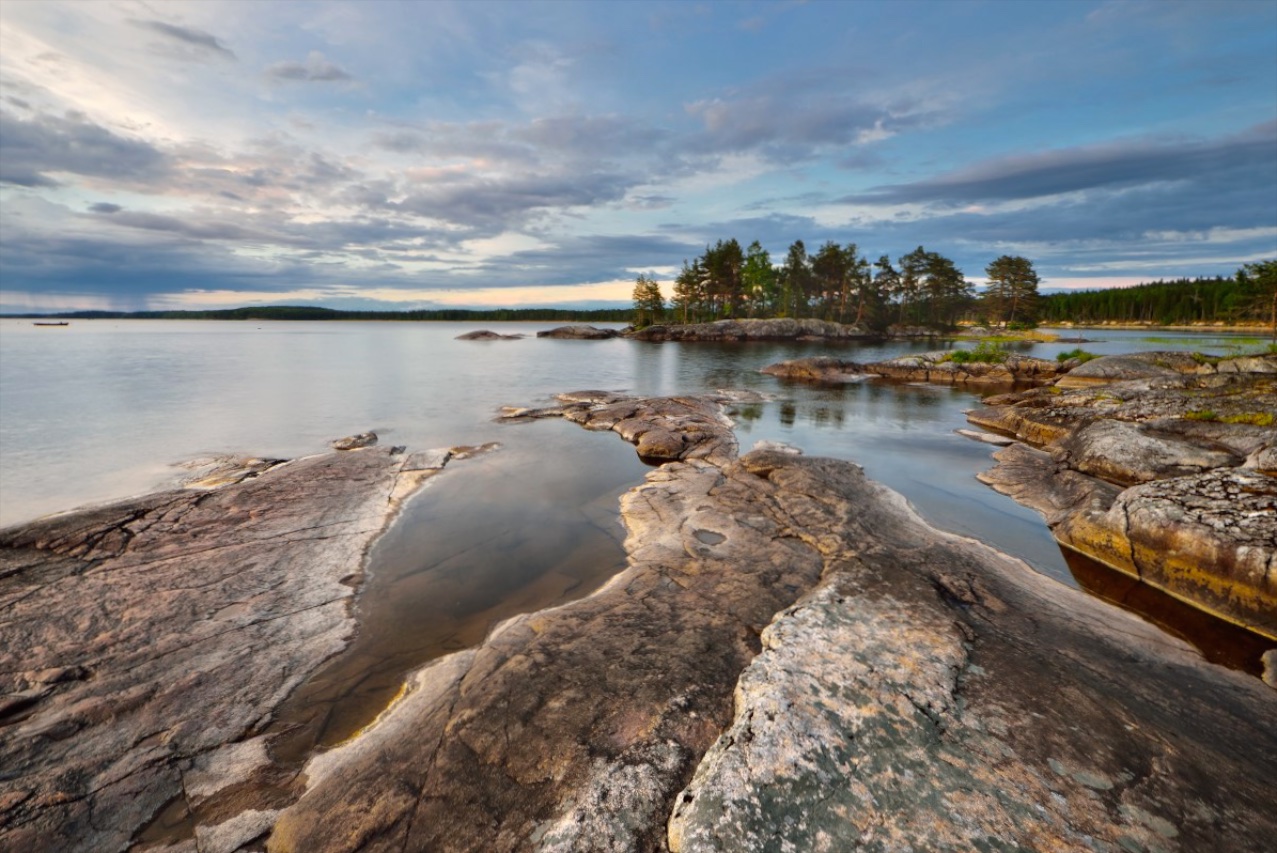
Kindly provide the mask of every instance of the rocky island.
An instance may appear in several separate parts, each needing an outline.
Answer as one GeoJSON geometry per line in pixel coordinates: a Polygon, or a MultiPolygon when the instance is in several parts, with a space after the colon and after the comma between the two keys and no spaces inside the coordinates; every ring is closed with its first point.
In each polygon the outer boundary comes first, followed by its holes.
{"type": "MultiPolygon", "coordinates": [[[[621,499],[628,567],[592,596],[502,622],[479,646],[440,658],[408,676],[399,695],[372,724],[276,785],[268,729],[274,707],[324,658],[340,651],[353,629],[350,607],[368,541],[382,528],[397,496],[447,461],[447,452],[413,455],[371,446],[265,467],[198,492],[174,492],[23,525],[0,535],[0,589],[6,609],[0,641],[31,652],[10,679],[3,723],[0,847],[117,851],[144,844],[171,853],[222,851],[487,850],[739,851],[787,845],[804,850],[1265,850],[1277,827],[1270,800],[1277,778],[1277,692],[1252,676],[1206,663],[1191,646],[982,544],[932,528],[898,495],[872,482],[852,463],[767,447],[739,454],[728,396],[647,398],[588,390],[502,413],[511,422],[554,416],[617,434],[659,466],[621,499]],[[144,827],[170,801],[190,813],[191,837],[148,839],[144,827]]],[[[1265,450],[1238,441],[1230,458],[1266,460],[1265,450]]],[[[1272,560],[1273,543],[1249,543],[1272,560]]]]}

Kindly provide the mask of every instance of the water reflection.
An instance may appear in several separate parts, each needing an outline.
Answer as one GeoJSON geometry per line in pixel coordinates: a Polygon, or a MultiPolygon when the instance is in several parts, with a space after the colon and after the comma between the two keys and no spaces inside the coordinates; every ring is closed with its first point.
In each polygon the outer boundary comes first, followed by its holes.
{"type": "Polygon", "coordinates": [[[1078,585],[1087,592],[1133,613],[1197,648],[1208,661],[1259,676],[1263,673],[1262,654],[1277,644],[1245,629],[1223,621],[1188,605],[1171,596],[1067,548],[1061,548],[1063,556],[1078,585]]]}
{"type": "Polygon", "coordinates": [[[566,422],[550,421],[509,428],[505,449],[451,466],[406,506],[401,517],[370,554],[370,573],[357,603],[360,632],[350,648],[290,697],[274,730],[287,733],[275,745],[276,758],[285,762],[300,762],[315,747],[337,744],[371,721],[393,698],[406,673],[444,654],[477,645],[500,620],[587,595],[624,567],[623,534],[617,511],[619,494],[639,482],[648,469],[614,435],[587,433],[566,422]]]}

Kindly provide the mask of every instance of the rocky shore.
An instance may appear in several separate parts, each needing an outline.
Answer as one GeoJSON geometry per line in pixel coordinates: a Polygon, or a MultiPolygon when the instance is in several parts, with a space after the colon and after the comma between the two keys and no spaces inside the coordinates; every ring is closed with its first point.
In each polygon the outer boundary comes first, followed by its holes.
{"type": "Polygon", "coordinates": [[[126,850],[165,802],[188,811],[193,837],[154,841],[166,853],[425,850],[542,851],[936,850],[1262,851],[1277,834],[1277,692],[1253,677],[1206,663],[1194,649],[1133,616],[1059,584],[981,543],[936,530],[854,464],[767,447],[739,455],[726,397],[648,398],[586,390],[561,396],[550,406],[504,410],[510,422],[553,416],[616,433],[659,466],[621,500],[628,568],[588,598],[505,621],[478,646],[437,660],[412,675],[376,721],[265,797],[256,781],[273,772],[266,730],[279,700],[345,642],[354,626],[349,605],[364,551],[400,495],[447,460],[447,452],[414,456],[368,447],[275,465],[213,489],[174,492],[25,525],[0,534],[0,642],[33,651],[9,677],[12,701],[0,723],[0,848],[126,850]]]}
{"type": "Polygon", "coordinates": [[[218,799],[269,764],[263,732],[283,699],[324,661],[344,648],[356,628],[351,606],[367,547],[390,519],[400,499],[448,462],[449,450],[410,454],[364,444],[363,448],[294,460],[208,460],[197,465],[190,487],[44,519],[0,532],[0,648],[6,649],[0,719],[0,850],[124,851],[156,813],[175,800],[192,813],[216,816],[196,831],[202,850],[233,850],[270,827],[270,813],[235,814],[229,827],[218,816],[218,799]]]}
{"type": "Polygon", "coordinates": [[[1277,640],[1277,364],[1277,355],[1215,360],[1189,353],[1147,353],[1096,359],[1071,371],[1052,386],[985,400],[986,406],[967,415],[970,422],[1023,440],[995,454],[999,464],[980,479],[1042,513],[1060,543],[1192,605],[1277,640]]]}
{"type": "Polygon", "coordinates": [[[1077,365],[1077,361],[1058,362],[1016,355],[1012,355],[997,363],[952,361],[952,352],[933,352],[924,354],[903,356],[884,361],[864,364],[826,356],[809,357],[781,362],[764,367],[761,372],[784,379],[832,384],[855,382],[874,377],[906,382],[955,385],[1037,385],[1051,383],[1077,365]]]}

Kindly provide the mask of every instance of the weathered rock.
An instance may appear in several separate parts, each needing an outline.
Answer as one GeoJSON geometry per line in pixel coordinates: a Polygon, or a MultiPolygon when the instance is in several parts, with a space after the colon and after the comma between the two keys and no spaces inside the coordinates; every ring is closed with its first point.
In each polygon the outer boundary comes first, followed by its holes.
{"type": "Polygon", "coordinates": [[[238,482],[257,476],[286,461],[281,459],[229,456],[215,456],[186,461],[174,466],[190,472],[182,478],[182,485],[187,488],[196,489],[211,489],[238,482]]]}
{"type": "MultiPolygon", "coordinates": [[[[410,678],[403,697],[360,737],[311,761],[307,793],[279,817],[268,850],[662,850],[765,850],[782,838],[796,849],[1158,849],[1262,849],[1277,823],[1267,804],[1277,773],[1277,704],[1260,680],[1203,664],[1195,652],[1148,625],[976,543],[929,529],[897,495],[871,483],[850,463],[763,450],[738,459],[667,463],[622,499],[631,567],[590,598],[506,622],[480,647],[439,661],[410,678]]],[[[582,424],[596,408],[604,422],[620,425],[647,408],[658,418],[665,402],[571,395],[582,424]]]]}
{"type": "Polygon", "coordinates": [[[873,375],[867,366],[854,362],[827,356],[818,356],[785,361],[769,365],[761,369],[762,373],[790,380],[816,382],[831,384],[850,384],[863,381],[873,375]]]}
{"type": "Polygon", "coordinates": [[[563,417],[591,430],[613,430],[635,446],[640,456],[656,461],[679,459],[703,459],[719,466],[736,457],[738,447],[729,419],[722,413],[721,406],[731,400],[726,397],[695,397],[635,398],[604,391],[577,391],[558,395],[561,406],[533,409],[507,407],[502,410],[501,420],[513,421],[551,417],[563,417]]]}
{"type": "Polygon", "coordinates": [[[330,442],[330,446],[335,450],[342,451],[347,451],[372,446],[376,444],[378,440],[378,435],[374,432],[370,431],[368,432],[345,437],[330,442]]]}
{"type": "Polygon", "coordinates": [[[730,319],[698,324],[659,324],[628,332],[626,336],[636,340],[649,341],[700,341],[733,342],[757,340],[824,340],[835,341],[867,339],[880,337],[859,326],[812,319],[777,318],[773,319],[730,319]]]}
{"type": "Polygon", "coordinates": [[[1181,476],[1239,464],[1242,460],[1236,454],[1168,436],[1159,435],[1145,425],[1114,420],[1102,419],[1084,425],[1059,442],[1058,446],[1068,467],[1119,485],[1133,485],[1159,479],[1181,476]]]}
{"type": "Polygon", "coordinates": [[[1061,543],[1203,610],[1277,639],[1277,589],[1272,578],[1277,545],[1272,490],[1272,427],[1258,426],[1277,413],[1277,382],[1269,371],[1243,372],[1247,359],[1232,359],[1228,370],[1192,354],[1157,353],[1115,358],[1091,374],[1092,385],[1065,390],[1063,384],[989,399],[990,406],[967,414],[971,423],[1009,433],[1051,451],[1049,457],[1014,448],[996,455],[999,465],[980,479],[1042,513],[1061,543]],[[1151,373],[1155,378],[1122,378],[1151,373]]]}
{"type": "Polygon", "coordinates": [[[763,368],[763,373],[789,379],[837,384],[862,381],[867,377],[874,376],[900,381],[952,385],[993,385],[1044,384],[1054,381],[1066,368],[1057,362],[1012,355],[1001,363],[968,362],[960,363],[949,360],[951,352],[934,352],[924,354],[904,356],[881,362],[862,364],[825,356],[805,358],[776,363],[763,368]]]}
{"type": "Polygon", "coordinates": [[[1246,356],[1219,360],[1207,358],[1198,353],[1178,352],[1146,352],[1133,354],[1106,356],[1091,360],[1072,371],[1058,383],[1063,388],[1075,388],[1098,384],[1107,384],[1118,381],[1167,379],[1185,375],[1204,375],[1238,373],[1277,373],[1277,355],[1246,356]]]}
{"type": "Polygon", "coordinates": [[[1122,491],[1110,508],[1069,514],[1053,531],[1059,541],[1202,609],[1277,640],[1277,477],[1239,468],[1224,468],[1201,474],[1151,482],[1122,491]]]}
{"type": "Polygon", "coordinates": [[[522,339],[524,335],[518,334],[505,335],[489,330],[477,330],[456,336],[455,340],[479,341],[516,340],[522,339]]]}
{"type": "Polygon", "coordinates": [[[608,339],[619,336],[620,332],[614,329],[602,329],[587,325],[568,325],[549,330],[539,331],[535,334],[539,338],[594,340],[608,339]]]}
{"type": "Polygon", "coordinates": [[[1004,447],[1013,444],[1014,440],[1008,438],[1000,435],[964,429],[955,429],[954,433],[978,442],[1004,447]]]}
{"type": "MultiPolygon", "coordinates": [[[[371,448],[296,460],[219,489],[171,491],[45,519],[0,532],[0,646],[28,672],[2,674],[4,692],[31,697],[0,720],[0,848],[10,850],[110,851],[126,849],[137,831],[167,802],[183,796],[198,816],[206,800],[260,770],[260,743],[250,740],[269,720],[272,709],[320,663],[343,648],[355,629],[349,607],[366,549],[396,508],[392,498],[403,478],[402,458],[371,448]]],[[[218,828],[201,849],[232,849],[232,841],[261,835],[264,818],[218,828]]]]}

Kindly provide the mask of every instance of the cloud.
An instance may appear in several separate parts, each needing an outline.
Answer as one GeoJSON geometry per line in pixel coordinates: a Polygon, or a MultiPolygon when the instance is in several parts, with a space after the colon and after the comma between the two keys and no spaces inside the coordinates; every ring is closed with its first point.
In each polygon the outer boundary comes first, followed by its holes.
{"type": "Polygon", "coordinates": [[[102,178],[136,177],[157,177],[167,169],[168,163],[164,154],[146,142],[121,136],[90,121],[81,114],[68,113],[63,117],[39,115],[31,119],[22,119],[0,109],[0,182],[27,187],[55,187],[59,182],[50,175],[65,173],[102,178]]]}
{"type": "Polygon", "coordinates": [[[90,206],[89,210],[93,213],[108,215],[117,213],[123,210],[123,207],[117,204],[103,202],[99,202],[90,206]]]}
{"type": "Polygon", "coordinates": [[[701,130],[688,141],[691,150],[718,154],[757,151],[773,162],[793,164],[831,150],[847,156],[846,148],[879,142],[907,131],[935,127],[949,120],[952,98],[923,84],[914,84],[913,90],[885,91],[862,96],[845,83],[850,78],[867,84],[875,75],[864,69],[826,68],[800,73],[778,74],[745,88],[684,104],[685,113],[700,122],[701,130]]]}
{"type": "Polygon", "coordinates": [[[264,71],[267,76],[278,80],[320,82],[339,82],[352,80],[353,76],[337,65],[326,59],[323,54],[317,51],[311,51],[305,62],[291,61],[281,61],[270,66],[264,71]]]}
{"type": "Polygon", "coordinates": [[[183,52],[176,54],[179,58],[198,59],[208,58],[210,55],[232,60],[236,58],[234,53],[211,34],[201,30],[171,24],[156,20],[129,19],[129,23],[136,27],[144,29],[163,36],[170,41],[172,46],[179,46],[183,48],[183,52]]]}
{"type": "Polygon", "coordinates": [[[579,174],[565,172],[561,174],[539,174],[481,177],[462,182],[434,183],[415,189],[401,201],[386,202],[386,207],[493,233],[498,233],[524,221],[527,215],[536,211],[594,205],[621,200],[629,188],[638,182],[638,177],[606,172],[579,174]]]}
{"type": "Polygon", "coordinates": [[[1098,189],[1110,190],[1168,182],[1250,181],[1261,176],[1272,178],[1277,170],[1277,122],[1267,122],[1235,135],[1207,141],[1176,142],[1136,140],[996,158],[959,171],[911,183],[879,186],[865,193],[846,196],[842,202],[865,205],[891,205],[923,203],[948,206],[1042,198],[1098,189]]]}

